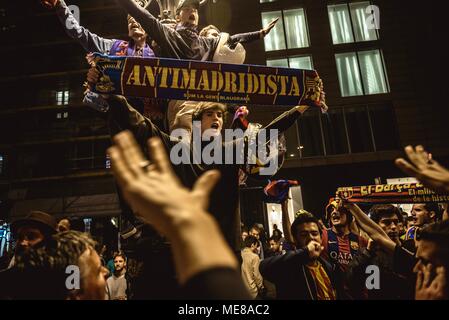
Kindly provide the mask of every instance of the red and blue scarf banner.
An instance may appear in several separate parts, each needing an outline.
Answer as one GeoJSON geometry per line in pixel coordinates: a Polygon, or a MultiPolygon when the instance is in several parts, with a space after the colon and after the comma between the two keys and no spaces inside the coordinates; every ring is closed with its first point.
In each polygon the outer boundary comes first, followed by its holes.
{"type": "Polygon", "coordinates": [[[266,201],[272,203],[281,203],[288,199],[289,191],[291,186],[298,186],[299,182],[295,180],[274,180],[270,181],[264,189],[264,193],[266,196],[266,201]]]}
{"type": "Polygon", "coordinates": [[[95,53],[92,58],[101,74],[99,82],[92,88],[94,92],[106,94],[115,94],[130,97],[155,98],[182,100],[209,101],[242,105],[273,105],[292,106],[303,105],[320,107],[323,111],[327,110],[322,81],[315,70],[307,70],[271,67],[251,65],[241,65],[196,61],[159,58],[148,58],[108,56],[95,53]]]}
{"type": "Polygon", "coordinates": [[[409,183],[407,184],[388,184],[372,185],[349,187],[341,187],[337,189],[336,196],[347,202],[354,203],[381,204],[388,204],[393,203],[397,204],[404,203],[430,203],[449,202],[449,194],[438,194],[419,183],[409,183]]]}

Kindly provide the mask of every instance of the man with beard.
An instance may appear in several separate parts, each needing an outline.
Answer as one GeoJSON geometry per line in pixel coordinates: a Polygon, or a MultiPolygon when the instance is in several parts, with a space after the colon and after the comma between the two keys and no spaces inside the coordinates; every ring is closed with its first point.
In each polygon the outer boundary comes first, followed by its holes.
{"type": "Polygon", "coordinates": [[[106,286],[107,296],[109,300],[129,300],[131,297],[131,287],[129,279],[127,276],[126,265],[126,259],[125,254],[119,253],[114,256],[114,273],[108,278],[106,282],[106,286]]]}
{"type": "Polygon", "coordinates": [[[339,206],[335,199],[331,198],[326,210],[326,215],[328,222],[331,227],[323,230],[323,240],[324,252],[323,250],[324,257],[339,267],[342,272],[346,272],[349,264],[360,249],[366,247],[368,242],[365,238],[354,233],[349,229],[353,218],[350,212],[343,207],[339,206]]]}
{"type": "MultiPolygon", "coordinates": [[[[32,211],[26,216],[13,222],[11,226],[12,235],[16,242],[16,253],[27,250],[32,247],[37,247],[44,246],[51,238],[51,236],[57,232],[56,227],[57,225],[55,219],[50,215],[44,212],[38,211],[32,211]]],[[[15,257],[13,257],[9,266],[10,267],[14,266],[15,257]]]]}
{"type": "MultiPolygon", "coordinates": [[[[348,285],[351,289],[351,296],[359,298],[366,298],[372,300],[380,300],[413,299],[413,284],[406,278],[398,273],[394,272],[393,257],[382,250],[371,240],[369,240],[367,248],[362,248],[349,264],[346,276],[348,285]],[[366,281],[369,274],[366,273],[367,267],[372,265],[377,266],[380,272],[379,277],[379,289],[370,289],[366,288],[366,281]]],[[[371,208],[370,213],[371,219],[381,227],[392,241],[399,246],[402,245],[400,239],[398,226],[402,216],[398,208],[390,204],[385,205],[376,205],[371,208]]]]}
{"type": "MultiPolygon", "coordinates": [[[[0,283],[4,284],[6,281],[10,281],[12,275],[15,271],[16,260],[18,256],[27,252],[32,248],[38,248],[43,247],[52,241],[52,237],[56,232],[56,220],[50,215],[46,213],[38,211],[31,211],[28,215],[13,222],[11,226],[12,236],[16,243],[15,253],[9,264],[8,268],[0,272],[0,283]]],[[[8,285],[0,285],[0,299],[3,299],[11,297],[11,293],[8,285]]]]}

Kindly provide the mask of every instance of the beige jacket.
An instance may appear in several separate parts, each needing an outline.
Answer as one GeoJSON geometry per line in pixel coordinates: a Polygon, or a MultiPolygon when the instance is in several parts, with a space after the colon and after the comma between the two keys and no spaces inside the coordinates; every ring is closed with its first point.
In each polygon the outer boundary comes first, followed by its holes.
{"type": "Polygon", "coordinates": [[[245,285],[249,291],[250,295],[254,298],[256,298],[258,293],[262,291],[263,287],[263,279],[259,271],[260,259],[258,255],[252,252],[250,248],[244,248],[241,253],[242,259],[241,273],[242,275],[243,281],[245,285]]]}

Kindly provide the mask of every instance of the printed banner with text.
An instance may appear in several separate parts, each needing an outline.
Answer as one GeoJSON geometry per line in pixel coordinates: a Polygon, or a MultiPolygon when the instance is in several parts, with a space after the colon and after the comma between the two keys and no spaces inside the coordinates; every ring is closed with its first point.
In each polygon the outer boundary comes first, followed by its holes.
{"type": "Polygon", "coordinates": [[[123,95],[125,96],[182,100],[209,101],[245,105],[271,105],[294,106],[300,105],[317,106],[326,112],[325,95],[322,81],[315,70],[307,70],[248,65],[238,65],[185,60],[107,56],[96,53],[92,56],[96,66],[101,73],[99,82],[95,85],[93,90],[98,93],[123,95]]]}
{"type": "Polygon", "coordinates": [[[393,203],[397,204],[404,203],[430,203],[449,202],[449,195],[445,194],[438,194],[418,183],[409,183],[407,184],[393,184],[373,185],[349,187],[341,187],[337,189],[336,195],[340,198],[352,203],[361,203],[386,204],[393,203]]]}

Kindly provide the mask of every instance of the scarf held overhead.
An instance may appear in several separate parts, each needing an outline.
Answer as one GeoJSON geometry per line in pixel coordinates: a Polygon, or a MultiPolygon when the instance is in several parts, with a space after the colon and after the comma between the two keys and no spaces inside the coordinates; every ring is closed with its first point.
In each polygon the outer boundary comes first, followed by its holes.
{"type": "Polygon", "coordinates": [[[449,195],[445,194],[438,194],[418,183],[410,183],[406,184],[393,184],[373,185],[349,187],[341,187],[337,189],[336,196],[348,202],[353,203],[385,204],[392,203],[432,203],[445,202],[449,201],[449,195]]]}
{"type": "Polygon", "coordinates": [[[278,105],[289,106],[303,105],[320,107],[323,111],[327,110],[322,81],[315,70],[307,70],[247,65],[239,65],[197,61],[153,58],[122,57],[101,55],[96,53],[94,57],[95,65],[101,74],[98,82],[93,89],[96,93],[122,95],[132,97],[141,97],[182,100],[209,101],[225,103],[240,104],[278,105]]]}

